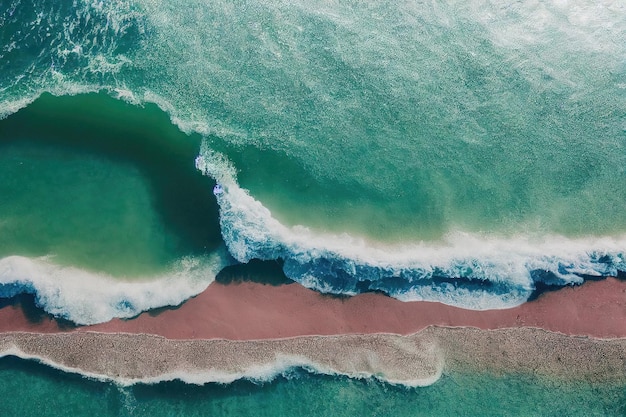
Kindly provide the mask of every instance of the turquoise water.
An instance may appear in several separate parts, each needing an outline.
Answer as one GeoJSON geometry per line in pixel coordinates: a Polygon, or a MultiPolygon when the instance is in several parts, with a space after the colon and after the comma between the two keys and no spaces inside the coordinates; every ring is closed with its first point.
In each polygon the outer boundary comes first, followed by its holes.
{"type": "Polygon", "coordinates": [[[355,233],[378,239],[408,241],[438,239],[451,230],[513,234],[523,231],[580,236],[625,233],[626,216],[620,208],[626,196],[622,186],[625,162],[625,75],[622,8],[614,4],[596,8],[594,2],[580,1],[570,7],[555,2],[493,6],[485,2],[450,2],[444,6],[397,5],[393,2],[296,3],[245,1],[232,6],[199,0],[190,4],[138,2],[95,3],[79,2],[74,6],[42,1],[6,6],[3,15],[3,102],[31,99],[43,90],[63,94],[103,88],[130,100],[159,102],[185,130],[208,134],[212,148],[226,153],[239,172],[239,182],[286,223],[355,233]]]}
{"type": "MultiPolygon", "coordinates": [[[[200,292],[215,279],[232,282],[245,270],[245,279],[282,283],[289,279],[319,291],[343,295],[375,290],[403,300],[430,300],[473,309],[508,308],[525,302],[542,289],[581,284],[585,279],[626,274],[626,10],[620,2],[586,0],[530,2],[453,1],[438,3],[375,1],[346,2],[257,0],[235,2],[126,0],[117,2],[13,0],[0,4],[0,297],[29,293],[45,312],[82,324],[133,316],[144,310],[178,304],[200,292]],[[225,191],[215,197],[211,190],[217,181],[225,191]]],[[[287,415],[298,399],[328,412],[337,400],[347,403],[346,415],[375,406],[448,414],[497,406],[497,398],[514,408],[511,414],[531,414],[539,406],[547,414],[623,414],[623,388],[550,384],[521,377],[451,376],[430,388],[404,391],[384,384],[306,375],[259,386],[247,383],[199,388],[172,384],[124,389],[14,363],[3,371],[9,376],[85,408],[97,403],[113,414],[197,412],[203,408],[260,409],[287,415]],[[519,390],[537,401],[522,402],[519,390]]],[[[19,398],[38,391],[21,389],[19,398]]]]}
{"type": "MultiPolygon", "coordinates": [[[[376,290],[404,300],[432,300],[474,309],[507,308],[528,300],[537,287],[579,284],[588,276],[620,275],[626,268],[626,187],[626,75],[623,6],[609,2],[598,6],[593,1],[493,4],[482,1],[452,1],[444,5],[385,2],[313,2],[245,1],[230,5],[199,0],[190,3],[141,1],[63,3],[15,1],[1,9],[0,108],[3,141],[31,141],[90,153],[89,158],[101,158],[94,170],[116,172],[131,198],[120,196],[127,206],[96,212],[75,198],[76,208],[94,217],[65,214],[83,223],[68,233],[69,219],[61,217],[40,234],[25,227],[3,254],[53,257],[47,262],[106,272],[114,276],[152,275],[187,256],[211,256],[223,243],[230,253],[220,261],[281,260],[286,276],[308,287],[340,295],[376,290]],[[88,223],[100,232],[88,245],[68,243],[89,235],[88,223]],[[214,179],[226,189],[215,202],[210,191],[214,179]],[[199,171],[209,177],[202,181],[194,171],[192,153],[199,171]],[[123,217],[137,229],[125,231],[123,217]]],[[[34,203],[12,198],[11,212],[29,212],[34,203]]],[[[85,190],[105,180],[87,180],[87,165],[76,179],[85,190]]]]}
{"type": "Polygon", "coordinates": [[[221,243],[215,199],[205,191],[214,184],[195,169],[193,160],[199,151],[200,137],[188,137],[171,125],[168,118],[154,106],[140,109],[101,95],[56,98],[46,95],[30,106],[0,123],[0,190],[3,200],[0,210],[3,238],[0,242],[0,257],[10,255],[40,256],[53,255],[56,262],[109,272],[119,276],[133,276],[157,271],[181,256],[209,253],[221,243]]]}
{"type": "Polygon", "coordinates": [[[311,416],[475,416],[620,416],[626,411],[626,388],[622,385],[597,385],[586,383],[567,383],[520,376],[497,377],[487,374],[454,374],[445,376],[432,386],[414,389],[391,386],[371,380],[352,380],[340,377],[317,376],[298,371],[263,384],[241,381],[226,385],[191,386],[176,382],[124,387],[83,379],[79,376],[69,375],[35,364],[12,358],[0,360],[0,392],[3,398],[0,409],[3,415],[50,416],[92,415],[97,416],[232,416],[289,416],[300,414],[311,416]]]}

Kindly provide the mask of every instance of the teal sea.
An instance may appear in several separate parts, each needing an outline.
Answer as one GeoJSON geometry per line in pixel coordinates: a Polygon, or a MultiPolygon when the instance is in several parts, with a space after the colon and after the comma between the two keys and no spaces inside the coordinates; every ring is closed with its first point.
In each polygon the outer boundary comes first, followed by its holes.
{"type": "Polygon", "coordinates": [[[621,385],[603,385],[542,380],[525,376],[510,375],[497,377],[479,374],[458,374],[445,376],[434,385],[418,389],[409,389],[385,384],[376,381],[312,375],[297,371],[278,377],[272,382],[257,384],[247,381],[238,381],[228,385],[209,384],[201,386],[173,382],[125,387],[85,379],[79,376],[65,374],[39,365],[6,358],[0,361],[0,391],[4,399],[0,404],[0,411],[5,415],[38,416],[67,416],[82,415],[105,416],[290,416],[294,415],[323,416],[562,416],[621,416],[626,410],[626,389],[621,385]]]}
{"type": "MultiPolygon", "coordinates": [[[[247,273],[269,279],[290,279],[317,291],[345,296],[374,290],[402,300],[429,300],[477,310],[513,308],[544,291],[609,276],[626,277],[626,6],[622,1],[562,0],[493,2],[485,0],[418,1],[144,0],[92,1],[0,0],[0,296],[5,300],[27,293],[44,312],[78,324],[98,323],[180,303],[204,290],[226,266],[247,264],[247,273]],[[265,277],[269,269],[281,277],[265,277]]],[[[88,412],[107,415],[190,415],[213,412],[228,415],[289,415],[304,403],[313,415],[386,415],[382,410],[396,409],[399,415],[497,415],[504,405],[515,415],[623,415],[625,388],[537,380],[528,376],[448,375],[430,388],[406,389],[380,383],[297,372],[259,385],[247,381],[198,387],[175,383],[119,388],[9,358],[1,361],[2,415],[43,415],[35,408],[45,396],[49,415],[76,415],[88,412]]]]}

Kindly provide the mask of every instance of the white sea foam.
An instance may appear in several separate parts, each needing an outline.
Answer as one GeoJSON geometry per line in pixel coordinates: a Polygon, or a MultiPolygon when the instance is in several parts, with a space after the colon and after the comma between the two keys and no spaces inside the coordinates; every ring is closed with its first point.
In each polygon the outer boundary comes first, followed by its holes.
{"type": "Polygon", "coordinates": [[[1,120],[22,109],[28,106],[43,94],[48,93],[57,96],[71,96],[75,95],[93,93],[105,89],[95,85],[90,85],[67,82],[59,82],[59,84],[54,86],[50,86],[33,91],[29,91],[29,93],[24,95],[19,98],[2,100],[0,103],[0,120],[1,120]]]}
{"type": "MultiPolygon", "coordinates": [[[[133,103],[156,102],[183,131],[217,135],[231,144],[245,143],[287,150],[288,155],[315,154],[317,159],[305,161],[319,178],[342,175],[352,162],[340,159],[348,154],[329,142],[307,152],[300,151],[314,141],[293,137],[320,122],[333,131],[336,119],[343,122],[352,118],[353,106],[331,98],[335,86],[322,67],[315,67],[316,49],[303,50],[304,23],[332,23],[334,29],[320,34],[337,44],[328,53],[351,70],[376,70],[375,65],[384,64],[384,71],[373,71],[386,91],[401,102],[407,93],[417,98],[423,85],[442,86],[443,75],[458,79],[454,64],[441,72],[423,62],[441,65],[437,57],[451,45],[432,44],[424,49],[433,52],[415,61],[410,47],[421,43],[401,44],[401,38],[385,31],[386,23],[399,20],[413,36],[421,26],[444,27],[460,33],[478,28],[473,35],[487,34],[497,52],[482,59],[500,58],[514,62],[510,70],[546,90],[549,77],[560,84],[552,90],[569,97],[576,102],[584,89],[595,91],[613,74],[622,72],[625,43],[621,41],[624,5],[618,1],[533,1],[502,5],[487,1],[459,1],[430,7],[370,1],[367,6],[382,7],[380,33],[372,37],[372,14],[367,7],[317,2],[291,2],[286,24],[270,38],[263,27],[249,24],[244,13],[261,14],[270,22],[285,3],[280,1],[253,1],[246,10],[203,2],[181,9],[179,2],[143,1],[137,10],[131,4],[83,1],[77,15],[89,20],[101,19],[92,33],[75,33],[76,23],[69,16],[50,66],[43,73],[18,75],[14,86],[1,86],[0,119],[25,106],[44,91],[59,95],[104,90],[133,103]],[[106,41],[125,34],[128,28],[145,18],[147,23],[135,26],[150,39],[139,39],[128,54],[116,54],[116,41],[92,50],[87,45],[101,31],[112,34],[106,41]],[[260,41],[259,48],[268,55],[255,57],[281,76],[242,70],[239,42],[248,35],[260,41]],[[311,115],[314,122],[297,132],[288,127],[301,124],[311,101],[322,109],[331,108],[332,114],[311,115]],[[133,78],[124,79],[125,67],[156,74],[151,85],[137,84],[133,78]],[[293,90],[280,90],[285,84],[304,85],[308,90],[304,108],[291,102],[293,90]],[[83,57],[85,68],[62,68],[64,58],[83,57]],[[360,47],[352,50],[354,43],[332,38],[335,33],[355,34],[360,47]],[[224,30],[244,31],[244,36],[220,43],[224,30]],[[151,54],[140,49],[148,44],[151,54]],[[564,58],[581,55],[576,61],[564,58]]],[[[219,197],[222,232],[231,254],[239,261],[283,258],[289,276],[319,291],[354,294],[359,280],[370,280],[370,289],[381,289],[400,299],[428,299],[471,308],[500,308],[519,304],[535,289],[531,271],[549,271],[556,285],[581,283],[583,275],[614,275],[624,264],[626,237],[572,239],[556,236],[500,238],[453,231],[439,244],[425,243],[391,247],[346,235],[324,235],[302,227],[287,228],[271,216],[271,212],[237,185],[235,170],[224,157],[205,148],[197,167],[223,184],[227,192],[219,197]],[[456,286],[460,276],[491,285],[483,290],[456,286]],[[383,280],[392,278],[409,283],[408,288],[395,288],[383,280]],[[451,280],[437,283],[438,275],[451,280]]],[[[473,96],[458,83],[449,83],[441,97],[455,97],[453,108],[441,107],[447,114],[457,110],[457,101],[473,96]]],[[[476,126],[459,135],[467,143],[475,141],[474,132],[482,129],[475,120],[443,120],[447,124],[476,126]]],[[[505,110],[515,110],[531,104],[525,95],[511,96],[505,88],[505,110]]],[[[455,53],[473,57],[472,42],[455,53]]],[[[500,62],[476,62],[480,69],[499,67],[500,62]]],[[[467,102],[465,108],[473,109],[485,103],[467,102]]],[[[592,96],[581,108],[596,102],[592,96]]],[[[601,100],[615,102],[610,95],[601,100]]]]}
{"type": "Polygon", "coordinates": [[[75,323],[85,325],[105,322],[115,318],[129,318],[149,309],[180,304],[187,299],[200,293],[213,281],[216,275],[227,263],[228,256],[222,252],[217,252],[211,256],[182,258],[173,265],[169,271],[159,276],[126,281],[106,275],[66,266],[57,265],[45,258],[34,259],[18,256],[12,256],[0,259],[0,296],[9,297],[22,293],[31,293],[35,295],[37,304],[50,314],[70,320],[75,323]]]}
{"type": "Polygon", "coordinates": [[[252,259],[285,259],[285,271],[289,277],[308,287],[324,292],[351,294],[358,292],[355,283],[366,280],[371,281],[369,289],[378,289],[402,300],[430,300],[472,309],[508,308],[521,304],[531,295],[538,280],[550,285],[581,284],[584,280],[583,276],[598,276],[615,275],[625,268],[626,236],[573,239],[560,236],[543,236],[539,237],[517,236],[508,238],[453,232],[437,243],[423,242],[398,246],[378,244],[344,234],[338,235],[320,234],[302,226],[286,227],[273,217],[270,211],[238,185],[233,170],[222,156],[212,151],[205,145],[196,162],[198,168],[207,175],[220,176],[225,192],[218,196],[222,234],[231,254],[240,262],[247,262],[252,259]],[[483,288],[458,286],[463,283],[460,277],[485,284],[483,288]],[[533,271],[550,272],[550,278],[532,278],[533,271]],[[386,279],[394,280],[393,284],[386,283],[386,279]],[[346,281],[354,283],[346,286],[346,281]]]}
{"type": "Polygon", "coordinates": [[[12,100],[3,101],[0,106],[0,120],[1,120],[18,111],[23,108],[24,108],[34,101],[37,97],[23,97],[18,99],[12,100]]]}

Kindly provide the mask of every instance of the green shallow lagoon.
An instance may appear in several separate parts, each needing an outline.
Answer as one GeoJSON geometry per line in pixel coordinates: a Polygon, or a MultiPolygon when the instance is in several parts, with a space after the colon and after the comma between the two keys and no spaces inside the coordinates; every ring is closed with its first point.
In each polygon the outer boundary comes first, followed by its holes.
{"type": "Polygon", "coordinates": [[[217,207],[210,191],[213,183],[195,169],[193,162],[199,148],[199,138],[185,135],[173,126],[166,115],[154,106],[136,107],[101,94],[91,94],[72,97],[53,97],[46,94],[28,107],[0,122],[0,256],[19,255],[33,257],[50,255],[52,262],[80,267],[126,277],[155,274],[182,256],[207,254],[221,242],[217,220],[217,207]]]}
{"type": "Polygon", "coordinates": [[[73,416],[82,415],[105,416],[290,416],[298,415],[315,416],[584,416],[622,416],[626,410],[626,386],[547,381],[525,376],[494,376],[487,374],[454,374],[445,376],[433,386],[411,389],[393,386],[373,380],[361,380],[308,374],[303,371],[297,371],[268,383],[256,384],[246,381],[240,381],[227,385],[190,386],[179,382],[170,382],[153,385],[139,385],[122,388],[110,383],[97,382],[51,369],[39,364],[10,357],[0,360],[0,414],[10,416],[73,416]]]}

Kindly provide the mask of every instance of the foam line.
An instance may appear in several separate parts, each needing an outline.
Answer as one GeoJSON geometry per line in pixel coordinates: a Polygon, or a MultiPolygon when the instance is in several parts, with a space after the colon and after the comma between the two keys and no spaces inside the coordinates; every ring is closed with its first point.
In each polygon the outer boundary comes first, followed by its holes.
{"type": "MultiPolygon", "coordinates": [[[[355,74],[369,93],[384,91],[400,104],[414,110],[414,101],[430,88],[438,93],[425,97],[424,111],[433,106],[444,115],[431,115],[446,126],[454,126],[456,135],[474,146],[491,137],[470,110],[486,107],[506,126],[531,129],[538,122],[556,120],[562,125],[579,123],[563,133],[577,139],[580,128],[589,126],[590,138],[603,142],[577,142],[582,152],[608,147],[620,156],[621,142],[607,143],[623,110],[623,101],[611,91],[623,87],[623,4],[617,1],[596,2],[591,0],[526,2],[503,7],[481,0],[452,2],[418,9],[392,2],[369,2],[382,10],[377,36],[372,37],[372,10],[349,4],[294,2],[286,14],[281,1],[260,1],[238,9],[201,1],[181,9],[179,2],[93,2],[85,0],[68,5],[44,0],[41,8],[49,15],[46,23],[36,16],[24,30],[35,43],[26,48],[6,46],[4,61],[16,64],[4,67],[0,88],[0,119],[27,105],[43,92],[68,95],[103,90],[135,104],[154,102],[184,131],[214,134],[229,143],[288,150],[288,154],[316,155],[315,160],[305,161],[320,179],[344,175],[344,167],[351,166],[351,156],[330,141],[318,142],[307,131],[325,132],[323,138],[362,130],[362,126],[343,122],[353,119],[355,107],[363,119],[381,114],[381,107],[366,105],[377,100],[358,101],[350,84],[355,74]],[[475,69],[487,88],[475,90],[463,86],[457,60],[470,58],[468,70],[475,69]],[[549,109],[544,100],[529,100],[526,91],[562,97],[554,108],[566,103],[564,113],[557,112],[535,120],[530,118],[549,109]],[[248,22],[258,17],[283,19],[272,36],[248,22]],[[347,68],[343,78],[317,64],[326,55],[347,68]],[[255,41],[257,65],[242,66],[251,39],[255,41]],[[425,27],[435,31],[418,42],[396,34],[413,35],[425,27]],[[316,38],[335,48],[318,54],[316,38]],[[519,95],[506,86],[511,80],[524,87],[519,95]],[[476,92],[489,92],[487,101],[471,101],[476,92]],[[447,40],[470,40],[467,45],[447,40]],[[452,113],[459,113],[459,119],[447,119],[452,113]],[[307,37],[311,27],[316,30],[313,38],[307,37]],[[224,40],[223,33],[238,34],[224,40]],[[202,43],[196,33],[204,33],[202,43]]],[[[378,289],[402,300],[430,300],[475,309],[510,307],[526,301],[538,283],[556,286],[582,283],[585,276],[616,275],[625,269],[626,236],[573,240],[557,236],[500,238],[453,231],[440,244],[416,244],[391,248],[346,235],[321,235],[303,227],[288,228],[276,221],[267,209],[238,186],[234,170],[225,158],[205,148],[197,163],[201,170],[225,185],[226,191],[219,199],[222,234],[231,254],[242,263],[252,259],[284,259],[285,274],[304,285],[324,292],[348,294],[378,289]]],[[[41,303],[60,316],[79,318],[67,289],[30,276],[44,276],[57,267],[27,267],[14,260],[9,262],[20,274],[2,284],[6,294],[24,291],[36,292],[41,303]]],[[[623,165],[619,158],[605,165],[612,175],[597,180],[613,179],[623,165]]],[[[97,321],[112,315],[86,309],[85,317],[97,321]]],[[[388,171],[381,158],[379,167],[392,176],[408,166],[402,163],[388,171]]],[[[388,122],[372,140],[387,143],[388,122]]],[[[559,140],[563,135],[551,129],[527,132],[537,137],[553,132],[559,140]]],[[[21,43],[21,31],[10,32],[9,42],[21,43]]],[[[408,110],[401,113],[408,120],[420,115],[408,110]]],[[[599,154],[590,160],[600,166],[604,154],[599,154]]],[[[124,307],[108,307],[102,310],[124,312],[124,307]]],[[[360,165],[347,177],[358,178],[360,165]]],[[[122,302],[119,293],[108,302],[122,302]]],[[[607,191],[589,188],[601,195],[607,191]]]]}
{"type": "Polygon", "coordinates": [[[34,293],[37,305],[52,315],[69,320],[77,324],[86,325],[105,322],[115,318],[128,318],[133,317],[146,310],[166,306],[175,306],[187,299],[200,293],[212,282],[219,271],[228,264],[229,257],[222,251],[206,257],[190,257],[181,259],[171,266],[168,272],[159,276],[127,281],[109,276],[72,267],[56,265],[46,258],[33,259],[20,256],[10,256],[0,260],[0,297],[11,297],[21,293],[34,293]]]}

